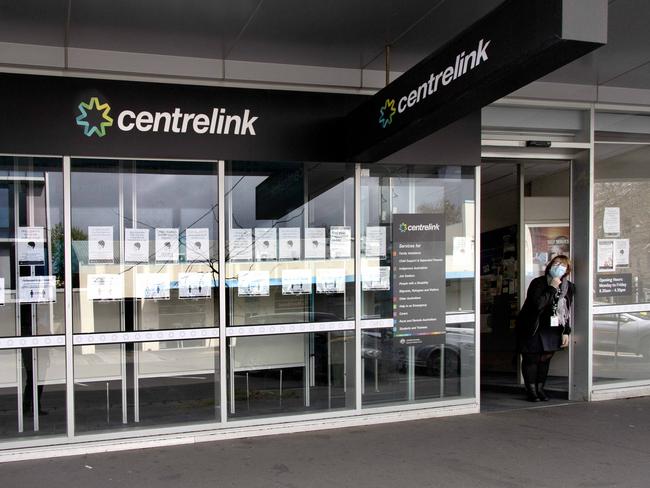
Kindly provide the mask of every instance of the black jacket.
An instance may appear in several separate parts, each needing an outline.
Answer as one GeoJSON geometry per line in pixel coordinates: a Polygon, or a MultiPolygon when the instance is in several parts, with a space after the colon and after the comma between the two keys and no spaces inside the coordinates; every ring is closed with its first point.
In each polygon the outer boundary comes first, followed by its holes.
{"type": "MultiPolygon", "coordinates": [[[[525,301],[516,321],[517,343],[517,351],[524,353],[540,353],[560,350],[562,334],[570,334],[571,328],[568,319],[566,326],[550,327],[550,319],[553,312],[553,305],[557,298],[557,289],[548,284],[547,277],[544,275],[534,279],[530,284],[525,301]]],[[[568,289],[566,294],[567,308],[571,310],[575,290],[575,286],[572,282],[568,282],[568,289]]]]}

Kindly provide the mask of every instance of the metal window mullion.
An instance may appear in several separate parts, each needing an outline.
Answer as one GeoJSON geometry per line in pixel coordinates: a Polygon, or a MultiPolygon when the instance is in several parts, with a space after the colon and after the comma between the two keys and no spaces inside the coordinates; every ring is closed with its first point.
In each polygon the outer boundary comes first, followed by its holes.
{"type": "Polygon", "coordinates": [[[225,244],[226,237],[225,224],[225,161],[221,160],[218,163],[218,267],[219,279],[218,284],[219,306],[219,384],[220,410],[220,421],[224,423],[227,422],[227,372],[226,361],[227,357],[226,348],[227,344],[226,329],[226,286],[225,282],[226,272],[225,255],[226,257],[225,244]]]}
{"type": "MultiPolygon", "coordinates": [[[[23,400],[24,393],[23,388],[23,376],[22,372],[23,368],[21,351],[16,349],[17,392],[18,432],[24,432],[24,423],[23,400]]],[[[19,289],[20,271],[17,241],[14,241],[15,267],[14,271],[15,281],[15,332],[16,336],[21,336],[22,332],[21,327],[21,314],[19,298],[19,289]]],[[[16,181],[14,184],[13,194],[14,216],[14,238],[18,237],[18,229],[20,225],[19,216],[19,188],[20,182],[16,181]]]]}
{"type": "Polygon", "coordinates": [[[355,384],[355,410],[362,410],[362,382],[361,341],[361,284],[360,280],[361,270],[361,217],[360,213],[361,209],[361,163],[355,163],[354,188],[354,222],[355,226],[354,233],[355,237],[354,242],[355,295],[355,332],[354,336],[355,342],[355,384]]]}
{"type": "Polygon", "coordinates": [[[67,433],[68,437],[75,437],[75,432],[74,375],[74,354],[72,321],[73,317],[72,312],[72,250],[71,245],[72,241],[71,234],[72,223],[71,216],[71,160],[69,156],[63,157],[63,189],[64,211],[63,217],[64,237],[64,272],[65,332],[66,372],[66,401],[67,423],[67,433]]]}
{"type": "Polygon", "coordinates": [[[480,312],[481,308],[480,299],[480,260],[481,238],[481,168],[479,164],[475,168],[475,220],[474,232],[475,236],[474,253],[474,312],[475,362],[474,366],[475,374],[475,399],[480,406],[481,396],[481,348],[480,325],[480,312]]]}

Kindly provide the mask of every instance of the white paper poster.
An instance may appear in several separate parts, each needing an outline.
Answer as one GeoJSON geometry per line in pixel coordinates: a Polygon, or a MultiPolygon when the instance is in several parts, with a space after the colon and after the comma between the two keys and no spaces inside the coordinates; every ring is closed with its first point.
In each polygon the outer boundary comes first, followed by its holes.
{"type": "Polygon", "coordinates": [[[19,278],[19,288],[18,295],[20,303],[37,303],[56,302],[56,280],[55,276],[28,276],[19,278]]]}
{"type": "Polygon", "coordinates": [[[249,261],[253,259],[252,240],[252,229],[247,228],[245,229],[230,229],[228,247],[228,257],[230,261],[241,260],[249,261]]]}
{"type": "Polygon", "coordinates": [[[629,243],[629,239],[616,239],[614,241],[615,267],[629,267],[630,263],[629,256],[629,252],[630,248],[629,243]]]}
{"type": "Polygon", "coordinates": [[[113,226],[88,226],[88,263],[114,263],[113,233],[113,226]]]}
{"type": "Polygon", "coordinates": [[[212,273],[189,272],[191,273],[179,273],[178,278],[179,294],[179,298],[183,299],[188,298],[208,298],[211,296],[212,288],[212,273]]]}
{"type": "Polygon", "coordinates": [[[19,265],[43,265],[45,261],[45,229],[42,227],[19,227],[17,235],[17,250],[19,265]]]}
{"type": "Polygon", "coordinates": [[[284,259],[299,260],[301,257],[301,239],[300,228],[279,228],[279,258],[284,259]]]}
{"type": "Polygon", "coordinates": [[[125,236],[124,249],[125,263],[133,264],[140,263],[149,263],[149,229],[135,228],[125,228],[125,236]]]}
{"type": "Polygon", "coordinates": [[[384,258],[386,255],[386,227],[380,226],[369,226],[366,228],[365,249],[365,257],[377,257],[384,258]]]}
{"type": "Polygon", "coordinates": [[[282,271],[282,295],[290,295],[309,294],[311,293],[312,273],[310,269],[286,269],[282,271]]]}
{"type": "Polygon", "coordinates": [[[344,293],[345,289],[345,268],[323,268],[316,270],[316,293],[325,294],[333,294],[344,293]]]}
{"type": "Polygon", "coordinates": [[[473,248],[473,244],[471,240],[463,236],[457,236],[453,238],[453,246],[452,255],[455,266],[467,269],[472,267],[474,255],[473,248]]]}
{"type": "Polygon", "coordinates": [[[4,278],[0,278],[0,306],[6,305],[5,304],[5,282],[4,278]]]}
{"type": "Polygon", "coordinates": [[[326,235],[325,228],[305,228],[305,259],[325,259],[326,255],[326,235]]]}
{"type": "Polygon", "coordinates": [[[169,275],[162,273],[140,273],[136,275],[136,294],[137,298],[146,299],[170,299],[170,280],[169,275]]]}
{"type": "Polygon", "coordinates": [[[615,271],[614,246],[614,240],[608,239],[598,239],[597,246],[597,268],[598,272],[609,271],[615,271]]]}
{"type": "Polygon", "coordinates": [[[603,220],[603,230],[605,234],[620,234],[620,207],[605,207],[604,211],[603,220]]]}
{"type": "Polygon", "coordinates": [[[341,258],[351,258],[351,228],[348,226],[330,226],[330,258],[334,259],[341,258]]]}
{"type": "Polygon", "coordinates": [[[277,228],[255,228],[255,260],[273,260],[277,259],[277,228]]]}
{"type": "Polygon", "coordinates": [[[188,228],[185,232],[186,256],[186,261],[194,261],[205,262],[210,260],[210,249],[209,228],[188,228]]]}
{"type": "Polygon", "coordinates": [[[243,271],[238,273],[238,296],[269,296],[269,271],[243,271]]]}
{"type": "Polygon", "coordinates": [[[124,298],[124,287],[122,274],[89,274],[87,278],[87,295],[89,300],[118,300],[124,298]]]}
{"type": "Polygon", "coordinates": [[[155,228],[155,258],[157,262],[166,262],[177,263],[179,259],[179,232],[178,228],[155,228]]]}
{"type": "Polygon", "coordinates": [[[377,266],[375,267],[367,267],[362,269],[362,290],[369,291],[390,290],[390,266],[377,266]]]}

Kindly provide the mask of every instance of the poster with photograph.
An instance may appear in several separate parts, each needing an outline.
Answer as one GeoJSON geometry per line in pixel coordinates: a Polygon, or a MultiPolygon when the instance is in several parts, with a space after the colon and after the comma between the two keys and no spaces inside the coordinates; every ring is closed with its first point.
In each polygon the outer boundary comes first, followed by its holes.
{"type": "Polygon", "coordinates": [[[179,228],[155,228],[155,258],[157,262],[177,263],[179,259],[179,228]]]}
{"type": "Polygon", "coordinates": [[[375,267],[368,267],[362,268],[361,279],[362,277],[362,291],[381,291],[390,290],[390,266],[377,266],[375,267]]]}
{"type": "Polygon", "coordinates": [[[608,239],[598,239],[597,244],[597,272],[614,271],[615,269],[614,244],[614,240],[608,239]]]}
{"type": "Polygon", "coordinates": [[[278,230],[279,234],[279,258],[286,260],[299,260],[301,257],[301,237],[300,228],[296,227],[297,228],[281,228],[278,230]]]}
{"type": "Polygon", "coordinates": [[[630,244],[629,239],[614,239],[615,266],[616,268],[621,267],[630,267],[630,244]]]}
{"type": "Polygon", "coordinates": [[[88,226],[88,262],[92,264],[105,263],[113,264],[114,260],[113,230],[113,226],[88,226]]]}
{"type": "Polygon", "coordinates": [[[310,269],[286,269],[282,271],[282,295],[294,295],[309,294],[311,293],[312,273],[310,269]]]}
{"type": "Polygon", "coordinates": [[[269,271],[240,271],[237,276],[238,282],[238,296],[244,296],[248,297],[257,296],[269,296],[269,271]]]}
{"type": "Polygon", "coordinates": [[[386,258],[386,227],[380,226],[366,226],[365,249],[365,257],[375,257],[386,258]]]}
{"type": "Polygon", "coordinates": [[[347,258],[351,258],[351,228],[348,226],[330,226],[330,259],[347,258]]]}
{"type": "Polygon", "coordinates": [[[149,263],[149,229],[135,228],[125,228],[124,250],[125,262],[128,264],[149,263]]]}
{"type": "Polygon", "coordinates": [[[316,269],[316,293],[323,294],[337,294],[345,292],[345,283],[346,277],[344,268],[323,268],[321,269],[316,269]]]}
{"type": "Polygon", "coordinates": [[[253,258],[252,235],[252,229],[248,228],[241,229],[230,229],[228,245],[228,260],[233,261],[241,260],[246,261],[251,261],[253,258]]]}
{"type": "Polygon", "coordinates": [[[305,259],[326,259],[326,232],[325,228],[305,228],[305,259]]]}
{"type": "Polygon", "coordinates": [[[136,275],[136,296],[141,299],[162,300],[166,300],[170,299],[170,279],[168,274],[162,273],[140,273],[136,275]]]}
{"type": "Polygon", "coordinates": [[[87,278],[87,296],[89,300],[121,300],[124,296],[124,287],[122,274],[89,274],[87,278]]]}
{"type": "Polygon", "coordinates": [[[277,259],[277,228],[255,228],[255,260],[259,261],[264,260],[273,260],[277,259]]]}
{"type": "Polygon", "coordinates": [[[612,234],[616,235],[620,234],[620,207],[605,207],[603,217],[603,232],[606,234],[612,234]]]}
{"type": "Polygon", "coordinates": [[[39,303],[56,302],[56,276],[27,276],[25,277],[19,277],[19,283],[18,298],[20,303],[39,303]]]}
{"type": "Polygon", "coordinates": [[[4,306],[5,304],[5,282],[4,278],[0,278],[0,306],[4,306]]]}
{"type": "Polygon", "coordinates": [[[210,247],[209,228],[186,228],[185,233],[186,259],[189,262],[207,262],[210,258],[210,247]]]}
{"type": "Polygon", "coordinates": [[[27,265],[44,265],[45,261],[45,229],[42,227],[19,227],[17,234],[17,249],[18,261],[20,266],[27,265]]]}
{"type": "Polygon", "coordinates": [[[213,278],[211,273],[191,272],[187,273],[179,273],[178,278],[179,298],[183,299],[200,298],[211,298],[213,278]]]}

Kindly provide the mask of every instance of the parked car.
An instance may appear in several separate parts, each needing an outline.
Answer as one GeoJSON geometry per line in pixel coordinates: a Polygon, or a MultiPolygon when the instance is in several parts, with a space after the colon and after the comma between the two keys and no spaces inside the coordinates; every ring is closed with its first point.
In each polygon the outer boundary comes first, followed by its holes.
{"type": "Polygon", "coordinates": [[[632,353],[643,356],[650,360],[650,313],[644,312],[636,313],[627,313],[595,315],[593,322],[593,342],[595,351],[620,352],[632,353]]]}

